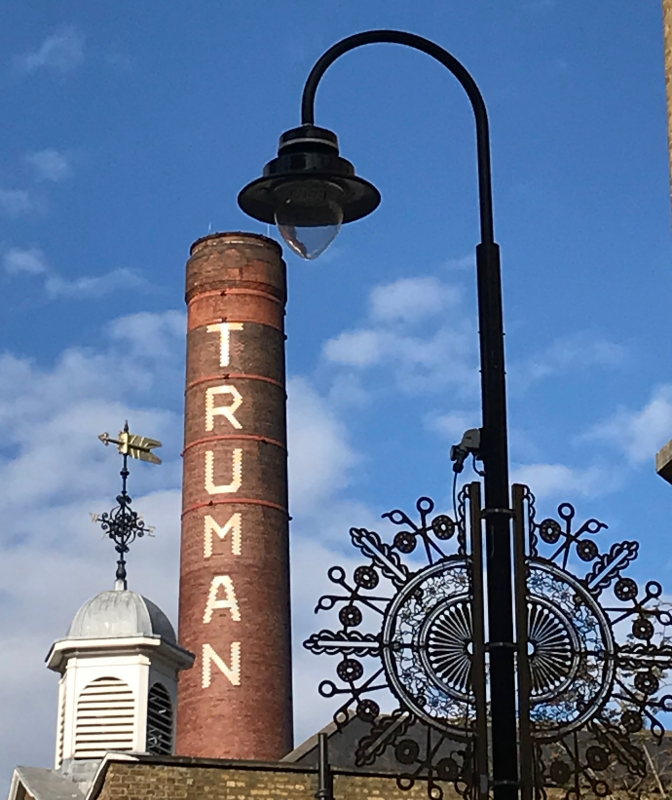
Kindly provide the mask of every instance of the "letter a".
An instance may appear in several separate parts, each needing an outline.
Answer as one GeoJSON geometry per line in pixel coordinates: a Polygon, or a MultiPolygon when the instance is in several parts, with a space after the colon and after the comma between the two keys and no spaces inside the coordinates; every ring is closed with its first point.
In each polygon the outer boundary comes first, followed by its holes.
{"type": "Polygon", "coordinates": [[[232,481],[228,484],[214,484],[214,452],[210,450],[205,452],[205,489],[211,495],[217,494],[236,493],[240,488],[242,484],[242,448],[234,448],[232,455],[232,481]]]}
{"type": "Polygon", "coordinates": [[[229,575],[219,575],[213,577],[204,614],[203,622],[206,624],[210,622],[212,618],[214,610],[229,610],[233,621],[240,621],[241,617],[240,610],[235,593],[233,582],[229,575]],[[225,594],[225,598],[218,599],[219,587],[223,587],[225,594]]]}
{"type": "Polygon", "coordinates": [[[207,643],[203,645],[202,652],[202,688],[209,688],[211,684],[211,674],[213,662],[233,686],[240,686],[241,680],[241,642],[232,642],[230,650],[231,665],[229,667],[210,645],[207,643]]]}

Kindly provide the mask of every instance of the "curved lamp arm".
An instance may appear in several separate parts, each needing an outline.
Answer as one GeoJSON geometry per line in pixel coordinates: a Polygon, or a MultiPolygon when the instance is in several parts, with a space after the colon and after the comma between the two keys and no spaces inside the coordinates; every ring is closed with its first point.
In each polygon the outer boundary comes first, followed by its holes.
{"type": "Polygon", "coordinates": [[[456,77],[468,96],[474,113],[476,128],[480,225],[482,243],[487,244],[494,243],[494,228],[488,115],[482,95],[471,75],[461,63],[447,51],[433,42],[423,37],[402,31],[388,30],[373,30],[352,35],[335,44],[324,53],[312,68],[303,90],[301,110],[302,124],[314,124],[314,106],[317,87],[328,67],[342,55],[364,45],[378,43],[388,43],[404,45],[420,51],[430,56],[442,64],[456,77]]]}

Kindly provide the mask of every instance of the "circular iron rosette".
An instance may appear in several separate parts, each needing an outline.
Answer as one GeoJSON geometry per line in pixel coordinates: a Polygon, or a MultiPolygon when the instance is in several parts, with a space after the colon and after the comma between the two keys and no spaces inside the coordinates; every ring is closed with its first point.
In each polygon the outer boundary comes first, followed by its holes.
{"type": "Polygon", "coordinates": [[[475,709],[471,677],[471,662],[473,650],[473,630],[470,570],[463,557],[445,559],[421,570],[401,588],[386,610],[381,637],[381,653],[389,687],[403,706],[421,720],[458,741],[466,741],[474,735],[475,709]]]}
{"type": "Polygon", "coordinates": [[[582,728],[601,711],[611,696],[616,671],[614,639],[607,614],[579,580],[550,562],[531,559],[528,563],[528,602],[527,606],[529,667],[530,671],[530,715],[533,737],[539,741],[551,741],[582,728]]]}
{"type": "MultiPolygon", "coordinates": [[[[469,566],[463,558],[455,556],[420,570],[401,588],[386,610],[381,637],[381,653],[389,687],[402,704],[419,719],[457,740],[467,741],[474,734],[475,710],[472,682],[473,634],[472,601],[469,566]]],[[[528,564],[528,648],[531,684],[531,719],[533,736],[540,741],[552,741],[583,727],[600,712],[611,695],[615,673],[614,642],[610,624],[605,612],[577,578],[549,562],[532,560],[528,564]]]]}

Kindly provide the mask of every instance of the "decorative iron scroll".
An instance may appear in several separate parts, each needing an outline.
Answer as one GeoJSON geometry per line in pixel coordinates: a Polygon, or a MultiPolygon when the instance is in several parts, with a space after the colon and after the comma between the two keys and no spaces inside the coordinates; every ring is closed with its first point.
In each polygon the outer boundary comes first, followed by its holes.
{"type": "Polygon", "coordinates": [[[106,432],[97,437],[106,447],[110,444],[116,444],[122,457],[122,467],[120,474],[122,481],[122,489],[116,500],[118,504],[111,511],[100,514],[92,514],[92,521],[100,524],[104,535],[113,541],[118,555],[116,575],[116,580],[122,588],[127,589],[126,555],[137,538],[141,538],[146,534],[153,535],[153,527],[146,524],[140,515],[131,507],[132,499],[127,490],[127,483],[130,473],[128,467],[128,458],[130,457],[161,465],[161,459],[151,451],[162,446],[160,441],[130,433],[127,420],[124,428],[119,434],[119,438],[115,440],[106,432]]]}
{"type": "MultiPolygon", "coordinates": [[[[441,800],[446,782],[465,798],[482,798],[489,793],[482,776],[486,775],[488,716],[484,698],[485,664],[479,665],[479,655],[488,646],[473,634],[483,629],[480,509],[478,483],[461,490],[454,517],[435,513],[434,501],[424,496],[417,501],[415,521],[398,508],[383,515],[394,528],[388,537],[363,528],[351,528],[349,537],[365,561],[348,576],[342,567],[332,567],[327,575],[338,591],[320,597],[315,611],[336,611],[339,626],[312,634],[303,645],[313,653],[337,656],[336,680],[327,679],[318,686],[322,697],[343,697],[333,717],[339,730],[356,720],[366,729],[356,745],[355,764],[364,768],[392,755],[399,788],[410,789],[418,779],[426,781],[429,798],[441,800]],[[381,696],[389,700],[388,690],[398,705],[389,713],[381,713],[381,696]]],[[[519,620],[519,672],[529,677],[520,685],[529,703],[530,792],[542,799],[553,786],[569,800],[610,794],[616,787],[637,795],[654,764],[645,740],[661,746],[666,731],[660,715],[672,711],[672,694],[666,694],[665,677],[672,664],[672,640],[666,635],[672,616],[662,599],[662,586],[652,580],[642,589],[625,572],[638,555],[638,542],[618,542],[601,551],[593,538],[608,526],[592,518],[577,527],[574,507],[567,503],[558,506],[558,517],[536,521],[534,496],[526,486],[516,486],[513,493],[518,500],[515,529],[522,567],[518,570],[526,620],[519,620]]]]}
{"type": "Polygon", "coordinates": [[[661,715],[672,711],[672,692],[665,680],[672,665],[671,607],[662,600],[662,585],[650,580],[642,589],[634,579],[624,574],[637,557],[640,545],[635,541],[616,542],[602,550],[594,539],[607,525],[593,518],[577,526],[575,509],[569,502],[559,505],[556,517],[536,521],[534,496],[527,487],[520,487],[525,513],[524,525],[527,547],[527,626],[530,679],[530,716],[533,745],[534,785],[539,796],[550,786],[564,789],[567,800],[593,795],[601,798],[617,790],[639,794],[644,780],[655,768],[648,746],[664,746],[665,728],[661,715]]]}

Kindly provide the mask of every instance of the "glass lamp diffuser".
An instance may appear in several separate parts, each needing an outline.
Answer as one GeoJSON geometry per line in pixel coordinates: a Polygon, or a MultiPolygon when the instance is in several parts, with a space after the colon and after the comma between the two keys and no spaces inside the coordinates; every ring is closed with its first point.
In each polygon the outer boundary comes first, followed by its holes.
{"type": "Polygon", "coordinates": [[[277,224],[281,234],[293,251],[303,258],[315,259],[331,244],[342,224],[360,219],[373,211],[380,204],[380,194],[374,186],[356,175],[352,163],[340,157],[336,134],[309,124],[283,133],[280,138],[279,155],[265,166],[263,177],[252,182],[241,191],[238,198],[239,205],[245,213],[263,222],[277,224]]]}

